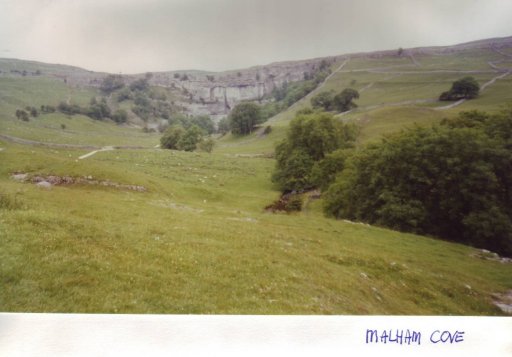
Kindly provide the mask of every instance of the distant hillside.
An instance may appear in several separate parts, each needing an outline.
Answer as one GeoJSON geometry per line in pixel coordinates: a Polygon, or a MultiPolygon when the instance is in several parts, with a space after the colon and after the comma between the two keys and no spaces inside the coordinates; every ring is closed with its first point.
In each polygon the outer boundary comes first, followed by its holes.
{"type": "MultiPolygon", "coordinates": [[[[226,116],[234,105],[243,100],[261,100],[269,96],[274,88],[278,88],[285,83],[299,81],[312,74],[318,69],[322,62],[327,63],[334,68],[347,59],[361,61],[387,58],[391,61],[390,65],[417,67],[417,58],[426,57],[440,58],[459,54],[470,57],[478,50],[502,51],[506,54],[512,54],[512,37],[480,40],[451,46],[424,47],[405,49],[398,55],[398,49],[380,51],[348,54],[297,61],[280,62],[243,69],[221,72],[195,71],[197,70],[160,72],[153,73],[150,83],[155,86],[165,87],[176,92],[177,104],[185,107],[190,114],[207,114],[216,119],[226,116]]],[[[0,76],[50,76],[60,78],[70,86],[81,87],[98,87],[107,73],[94,72],[76,67],[12,59],[0,59],[0,76]]],[[[144,74],[137,75],[123,75],[125,81],[129,83],[144,76],[144,74]]],[[[345,68],[355,71],[367,68],[363,66],[359,68],[345,68]]]]}

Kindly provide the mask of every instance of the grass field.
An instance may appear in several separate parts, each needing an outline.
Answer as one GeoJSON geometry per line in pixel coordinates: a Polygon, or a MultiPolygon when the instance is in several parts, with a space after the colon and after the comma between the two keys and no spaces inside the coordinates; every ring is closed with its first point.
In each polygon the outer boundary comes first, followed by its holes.
{"type": "MultiPolygon", "coordinates": [[[[493,304],[492,294],[512,290],[512,264],[494,261],[477,249],[428,237],[405,234],[359,223],[324,218],[321,200],[307,201],[304,211],[294,214],[271,214],[263,209],[281,195],[269,180],[276,162],[271,158],[275,144],[285,137],[288,124],[298,110],[310,106],[308,96],[264,124],[272,127],[271,133],[262,137],[258,131],[246,137],[227,135],[218,139],[213,154],[155,149],[160,135],[79,116],[68,117],[61,114],[42,115],[25,123],[14,118],[16,108],[54,104],[62,100],[85,105],[96,92],[92,89],[67,87],[61,80],[45,77],[0,77],[0,133],[43,142],[91,145],[138,145],[148,149],[103,151],[81,161],[77,158],[89,151],[26,146],[0,140],[0,311],[127,313],[351,314],[503,315],[493,304]],[[43,188],[10,178],[13,173],[95,178],[99,184],[84,183],[43,188]],[[107,181],[123,185],[145,186],[145,193],[100,184],[107,181]]],[[[491,50],[441,56],[415,56],[421,67],[408,58],[352,59],[342,71],[333,75],[319,90],[341,90],[349,86],[361,91],[357,110],[341,116],[340,120],[357,123],[361,129],[358,146],[413,125],[428,125],[464,110],[476,109],[495,112],[512,101],[512,75],[497,81],[475,99],[448,110],[435,110],[437,96],[465,73],[398,73],[394,72],[426,72],[439,69],[491,71],[487,62],[505,58],[491,50]],[[391,67],[377,74],[364,69],[391,67]]],[[[498,74],[476,72],[473,76],[482,84],[498,74]]]]}
{"type": "Polygon", "coordinates": [[[81,152],[40,149],[36,150],[4,143],[0,152],[2,192],[19,204],[13,209],[0,209],[1,228],[0,271],[4,288],[0,292],[0,305],[4,311],[172,313],[418,314],[479,314],[492,315],[501,313],[491,304],[490,294],[511,288],[510,276],[512,267],[473,256],[477,251],[469,247],[368,226],[322,218],[319,202],[312,203],[304,213],[293,215],[264,213],[263,207],[279,196],[268,180],[273,164],[273,160],[258,158],[234,158],[228,156],[153,150],[141,151],[115,151],[99,153],[89,159],[76,162],[75,157],[81,152]],[[122,183],[144,185],[149,191],[144,193],[86,185],[54,187],[50,190],[41,189],[32,184],[12,182],[8,175],[13,172],[82,176],[87,175],[122,183]]]}

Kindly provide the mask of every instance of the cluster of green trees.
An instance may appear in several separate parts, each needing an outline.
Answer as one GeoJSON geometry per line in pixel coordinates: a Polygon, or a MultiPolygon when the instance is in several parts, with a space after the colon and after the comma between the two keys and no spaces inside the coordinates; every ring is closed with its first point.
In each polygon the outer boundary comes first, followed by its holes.
{"type": "Polygon", "coordinates": [[[181,125],[175,124],[168,127],[161,138],[160,142],[162,148],[174,150],[193,151],[198,148],[203,151],[207,152],[211,152],[214,146],[214,141],[211,137],[205,138],[205,132],[197,125],[193,124],[186,129],[181,125]]]}
{"type": "Polygon", "coordinates": [[[439,98],[440,101],[453,101],[463,99],[472,99],[477,97],[479,93],[480,87],[477,81],[472,77],[466,77],[461,79],[454,82],[450,90],[442,93],[439,98]]]}
{"type": "MultiPolygon", "coordinates": [[[[79,114],[84,115],[96,120],[112,119],[118,123],[122,123],[126,122],[127,118],[127,113],[124,109],[119,109],[113,113],[107,103],[105,97],[102,97],[99,101],[96,97],[92,97],[90,101],[89,106],[83,107],[77,104],[69,104],[65,102],[60,102],[57,107],[56,110],[64,114],[69,115],[74,115],[79,114]]],[[[49,106],[45,106],[45,111],[50,112],[55,107],[49,106]]]]}
{"type": "Polygon", "coordinates": [[[31,116],[32,117],[36,118],[39,114],[37,108],[29,106],[28,106],[24,108],[26,109],[17,109],[15,113],[17,119],[24,121],[29,121],[31,116]]]}
{"type": "Polygon", "coordinates": [[[15,113],[17,119],[24,121],[29,121],[29,115],[25,110],[21,109],[17,109],[15,113]]]}
{"type": "Polygon", "coordinates": [[[64,114],[69,115],[82,114],[94,119],[99,120],[105,119],[111,117],[111,111],[104,98],[98,101],[95,97],[91,98],[89,106],[83,107],[77,104],[69,104],[65,102],[60,102],[57,107],[57,110],[64,114]]]}
{"type": "Polygon", "coordinates": [[[205,134],[210,135],[216,132],[215,125],[212,119],[208,115],[204,115],[188,116],[181,113],[172,115],[167,121],[167,126],[173,126],[177,125],[187,129],[194,125],[198,126],[205,134]]]}
{"type": "Polygon", "coordinates": [[[318,94],[311,98],[311,104],[313,108],[327,111],[331,111],[344,112],[352,109],[358,106],[352,101],[359,98],[359,92],[351,88],[347,88],[336,94],[333,90],[329,91],[324,91],[318,94]]]}
{"type": "Polygon", "coordinates": [[[353,147],[357,134],[357,129],[354,125],[346,124],[334,119],[333,114],[322,112],[317,113],[307,110],[300,113],[291,121],[286,139],[278,144],[275,151],[276,163],[276,168],[272,176],[272,180],[284,193],[294,191],[299,192],[317,187],[325,187],[333,180],[338,168],[343,167],[345,158],[347,154],[347,150],[353,147]]]}
{"type": "Polygon", "coordinates": [[[407,232],[431,235],[491,250],[507,256],[512,256],[512,109],[499,115],[489,115],[479,112],[462,113],[457,119],[444,121],[429,128],[416,127],[385,138],[379,143],[368,145],[347,158],[334,183],[330,185],[325,194],[325,212],[332,217],[361,221],[407,232]]]}
{"type": "MultiPolygon", "coordinates": [[[[164,119],[169,120],[172,116],[178,112],[177,108],[167,100],[168,98],[164,89],[155,87],[151,88],[149,81],[152,77],[152,73],[148,73],[143,77],[132,82],[127,86],[109,86],[109,88],[114,88],[112,93],[119,104],[124,101],[133,100],[133,105],[130,110],[145,122],[151,119],[164,119]]],[[[106,80],[111,77],[107,77],[106,80]]]]}

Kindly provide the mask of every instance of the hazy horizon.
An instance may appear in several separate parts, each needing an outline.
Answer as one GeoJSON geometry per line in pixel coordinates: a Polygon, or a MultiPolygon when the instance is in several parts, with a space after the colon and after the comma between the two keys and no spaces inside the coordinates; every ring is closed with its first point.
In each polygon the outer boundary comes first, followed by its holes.
{"type": "Polygon", "coordinates": [[[277,62],[300,60],[353,53],[405,48],[452,45],[484,39],[511,36],[508,16],[512,11],[512,2],[506,3],[499,0],[455,0],[448,3],[438,0],[423,1],[389,0],[384,1],[358,0],[337,1],[331,0],[304,1],[282,0],[269,1],[229,0],[150,0],[142,2],[134,0],[91,0],[87,1],[43,0],[0,0],[4,10],[0,15],[0,57],[76,66],[89,70],[114,73],[136,73],[166,71],[195,70],[215,72],[240,69],[277,62]]]}

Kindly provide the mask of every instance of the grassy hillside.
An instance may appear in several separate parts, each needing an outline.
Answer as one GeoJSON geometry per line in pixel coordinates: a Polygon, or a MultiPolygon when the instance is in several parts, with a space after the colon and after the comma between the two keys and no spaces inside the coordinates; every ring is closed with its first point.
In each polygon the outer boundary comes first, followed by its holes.
{"type": "MultiPolygon", "coordinates": [[[[422,125],[438,121],[443,118],[456,116],[459,112],[476,109],[491,112],[497,112],[512,103],[512,76],[506,73],[512,71],[512,63],[509,56],[497,52],[491,49],[470,49],[459,52],[433,55],[422,54],[412,56],[393,54],[389,54],[376,57],[362,56],[349,58],[344,67],[338,68],[343,61],[338,62],[331,67],[338,70],[313,92],[283,112],[270,119],[268,123],[278,130],[294,117],[297,111],[311,106],[310,101],[311,97],[319,92],[332,90],[337,92],[349,87],[359,91],[361,97],[356,101],[358,108],[347,114],[340,115],[341,120],[352,121],[361,125],[361,143],[377,138],[382,135],[416,123],[422,125]],[[451,109],[439,110],[439,108],[450,104],[450,102],[439,102],[438,97],[444,91],[448,90],[453,82],[466,76],[473,76],[482,87],[486,85],[478,98],[463,103],[451,109]]],[[[221,150],[229,152],[234,142],[241,152],[251,153],[271,151],[276,142],[284,136],[280,132],[263,138],[256,134],[243,139],[227,137],[221,141],[221,150]]]]}
{"type": "Polygon", "coordinates": [[[37,118],[33,118],[28,122],[18,120],[15,115],[16,110],[30,106],[39,109],[41,105],[51,105],[55,106],[62,101],[80,105],[87,105],[92,97],[98,94],[97,90],[90,88],[85,88],[69,86],[61,79],[46,76],[26,77],[0,77],[0,134],[8,135],[25,139],[43,142],[82,145],[128,145],[153,146],[158,145],[159,135],[145,134],[138,130],[116,125],[110,121],[98,121],[81,115],[69,116],[58,112],[49,114],[40,114],[37,118]]]}
{"type": "Polygon", "coordinates": [[[331,65],[336,72],[317,90],[267,122],[273,129],[267,136],[258,131],[246,137],[225,136],[219,139],[212,154],[155,149],[160,135],[78,115],[46,114],[22,123],[14,114],[17,108],[65,101],[85,105],[95,93],[95,89],[69,86],[60,78],[41,76],[0,76],[0,134],[44,142],[101,146],[114,145],[138,145],[148,149],[103,151],[80,161],[87,150],[22,145],[0,140],[0,311],[140,313],[335,314],[428,314],[503,315],[493,304],[493,295],[512,289],[512,264],[498,261],[492,255],[473,248],[428,237],[405,234],[359,223],[326,219],[321,212],[322,200],[307,200],[304,212],[293,214],[271,214],[263,209],[280,195],[269,179],[276,162],[271,157],[275,143],[285,137],[288,124],[298,110],[309,106],[310,97],[319,91],[352,87],[361,93],[357,109],[338,118],[361,125],[360,145],[412,124],[426,125],[457,114],[461,110],[479,109],[494,113],[512,101],[512,74],[489,84],[478,98],[444,111],[436,98],[456,80],[471,73],[482,86],[503,73],[489,65],[508,58],[492,50],[471,50],[443,55],[353,57],[343,65],[344,58],[331,65]],[[44,188],[33,183],[16,181],[11,175],[72,177],[75,183],[44,188]],[[144,186],[143,192],[132,190],[128,185],[144,186]]]}
{"type": "Polygon", "coordinates": [[[512,265],[481,259],[476,249],[429,238],[399,233],[375,227],[323,218],[319,210],[319,202],[312,202],[304,213],[293,215],[265,213],[263,207],[278,196],[268,180],[273,164],[273,160],[155,150],[102,152],[86,160],[74,161],[83,152],[27,148],[2,142],[0,178],[3,196],[17,203],[0,210],[0,251],[2,286],[0,304],[3,311],[174,313],[427,314],[500,314],[491,303],[491,294],[511,288],[512,265]],[[48,191],[29,183],[17,183],[8,177],[12,172],[80,176],[92,176],[97,179],[146,186],[147,193],[86,184],[54,187],[48,191]]]}

